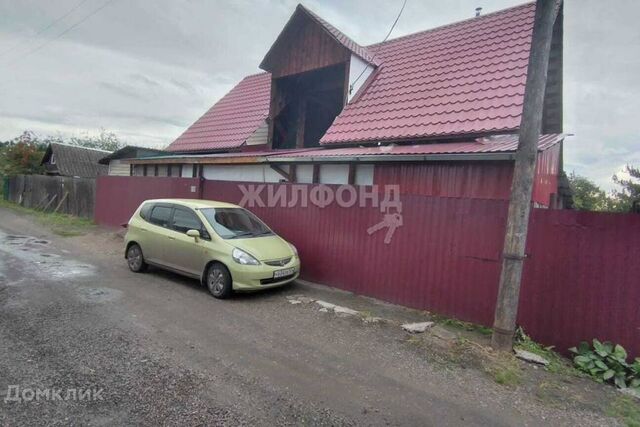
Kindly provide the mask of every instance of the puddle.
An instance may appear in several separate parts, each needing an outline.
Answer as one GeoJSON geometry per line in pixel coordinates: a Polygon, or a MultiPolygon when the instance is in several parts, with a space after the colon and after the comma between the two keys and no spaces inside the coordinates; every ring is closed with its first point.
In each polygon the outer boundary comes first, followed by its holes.
{"type": "Polygon", "coordinates": [[[24,235],[10,235],[0,232],[0,252],[4,252],[9,255],[24,263],[22,269],[34,275],[40,276],[44,279],[48,280],[69,279],[76,277],[88,276],[94,274],[95,269],[92,265],[79,262],[71,258],[66,258],[56,254],[47,252],[41,252],[43,248],[51,243],[47,240],[24,235]]]}

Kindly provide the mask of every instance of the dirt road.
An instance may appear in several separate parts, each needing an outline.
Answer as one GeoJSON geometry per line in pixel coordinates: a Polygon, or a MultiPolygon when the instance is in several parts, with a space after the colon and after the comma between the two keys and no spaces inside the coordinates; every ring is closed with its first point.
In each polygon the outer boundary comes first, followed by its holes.
{"type": "Polygon", "coordinates": [[[9,426],[33,423],[111,425],[115,424],[314,425],[531,425],[610,424],[614,422],[587,409],[570,411],[543,403],[525,389],[502,387],[473,369],[445,369],[429,361],[406,342],[407,335],[397,327],[384,324],[365,324],[361,319],[322,312],[313,304],[289,304],[286,295],[303,294],[332,302],[373,306],[403,316],[411,316],[401,309],[382,305],[332,290],[298,284],[266,293],[238,296],[225,302],[212,298],[197,282],[155,270],[145,274],[130,273],[122,256],[122,241],[109,232],[101,230],[82,237],[60,238],[9,210],[0,210],[0,422],[9,426]],[[101,390],[96,398],[79,400],[81,390],[101,390]],[[58,390],[62,399],[45,398],[45,390],[58,390]],[[40,399],[32,398],[26,390],[41,391],[40,399]]]}

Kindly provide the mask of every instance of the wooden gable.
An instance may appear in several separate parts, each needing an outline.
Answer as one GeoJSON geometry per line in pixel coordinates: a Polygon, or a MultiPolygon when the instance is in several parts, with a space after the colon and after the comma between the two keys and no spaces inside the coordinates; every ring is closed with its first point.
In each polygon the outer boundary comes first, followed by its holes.
{"type": "Polygon", "coordinates": [[[325,67],[348,62],[351,53],[333,37],[329,34],[325,28],[312,18],[304,9],[299,7],[290,19],[261,63],[260,68],[270,72],[274,78],[297,74],[325,67]]]}

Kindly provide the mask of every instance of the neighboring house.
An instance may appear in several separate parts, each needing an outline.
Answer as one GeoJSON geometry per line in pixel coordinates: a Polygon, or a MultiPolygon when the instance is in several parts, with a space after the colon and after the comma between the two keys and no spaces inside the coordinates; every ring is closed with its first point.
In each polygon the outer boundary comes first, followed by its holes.
{"type": "MultiPolygon", "coordinates": [[[[536,4],[531,3],[364,47],[300,4],[260,64],[264,72],[246,77],[171,144],[163,156],[131,159],[136,176],[152,168],[180,167],[180,176],[198,176],[214,180],[372,185],[370,184],[399,184],[402,192],[436,196],[508,199],[524,95],[536,4]]],[[[561,12],[554,27],[544,104],[542,132],[533,201],[542,207],[561,207],[563,203],[561,179],[563,131],[562,102],[563,17],[561,12]]]]}
{"type": "Polygon", "coordinates": [[[100,165],[108,165],[108,175],[127,176],[131,176],[132,174],[133,166],[125,161],[126,159],[141,158],[160,155],[165,151],[162,150],[128,145],[115,151],[107,156],[103,157],[99,160],[100,165]]]}
{"type": "Polygon", "coordinates": [[[98,163],[101,158],[110,153],[109,151],[88,148],[57,143],[50,143],[43,157],[41,163],[45,168],[46,175],[54,175],[74,177],[93,178],[99,175],[107,175],[108,167],[98,163]]]}

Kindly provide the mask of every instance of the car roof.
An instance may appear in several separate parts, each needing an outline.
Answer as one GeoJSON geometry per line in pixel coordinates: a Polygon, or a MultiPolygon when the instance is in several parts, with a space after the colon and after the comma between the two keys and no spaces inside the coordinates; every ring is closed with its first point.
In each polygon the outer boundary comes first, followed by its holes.
{"type": "Polygon", "coordinates": [[[240,208],[240,206],[234,204],[223,202],[210,200],[194,199],[151,199],[144,202],[145,203],[170,203],[180,205],[194,209],[203,208],[240,208]]]}

